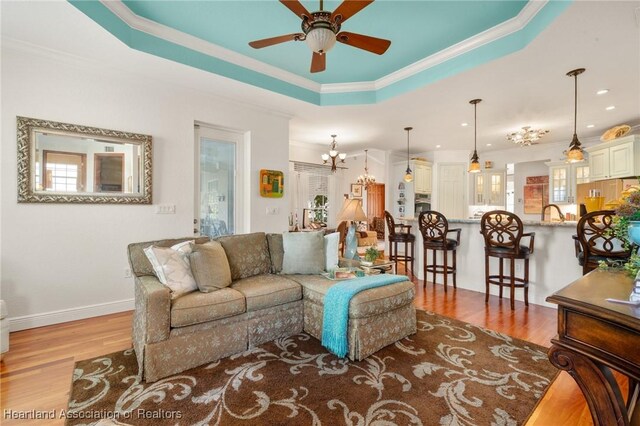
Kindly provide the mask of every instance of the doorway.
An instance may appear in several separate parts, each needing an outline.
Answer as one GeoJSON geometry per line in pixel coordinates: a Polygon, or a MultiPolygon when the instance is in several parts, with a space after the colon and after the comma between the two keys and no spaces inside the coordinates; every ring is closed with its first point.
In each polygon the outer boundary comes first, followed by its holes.
{"type": "Polygon", "coordinates": [[[440,163],[438,166],[438,211],[449,219],[464,219],[467,215],[466,208],[465,195],[467,171],[467,167],[466,163],[440,163]]]}
{"type": "Polygon", "coordinates": [[[366,200],[367,204],[367,219],[370,229],[378,231],[378,239],[384,239],[384,222],[385,200],[385,183],[374,183],[376,184],[371,184],[367,190],[367,196],[366,200]],[[376,225],[379,220],[382,225],[379,229],[376,229],[376,225]]]}
{"type": "Polygon", "coordinates": [[[243,232],[240,217],[242,210],[242,175],[237,173],[242,155],[242,148],[243,134],[220,129],[196,125],[195,131],[196,137],[196,155],[195,204],[194,233],[212,238],[243,232]]]}

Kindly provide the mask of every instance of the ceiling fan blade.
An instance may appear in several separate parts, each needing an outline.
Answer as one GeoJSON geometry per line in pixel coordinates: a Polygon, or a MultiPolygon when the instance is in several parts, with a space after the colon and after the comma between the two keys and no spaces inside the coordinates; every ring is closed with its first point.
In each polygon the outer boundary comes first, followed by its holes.
{"type": "Polygon", "coordinates": [[[275,37],[265,39],[257,40],[250,42],[249,43],[250,46],[256,49],[258,49],[285,42],[298,40],[305,35],[301,33],[295,33],[293,34],[283,35],[275,37]]]}
{"type": "Polygon", "coordinates": [[[297,0],[279,0],[284,5],[290,10],[297,16],[301,19],[305,16],[310,19],[312,15],[308,12],[306,8],[297,0]]]}
{"type": "Polygon", "coordinates": [[[326,54],[320,54],[316,52],[313,52],[312,60],[311,65],[310,72],[313,73],[321,72],[325,70],[326,66],[326,54]]]}
{"type": "Polygon", "coordinates": [[[336,36],[336,40],[342,43],[380,55],[386,52],[392,41],[354,33],[346,32],[341,32],[336,36]]]}
{"type": "Polygon", "coordinates": [[[342,23],[373,2],[375,0],[344,0],[334,11],[331,16],[331,19],[335,21],[336,17],[340,16],[340,23],[342,23]]]}

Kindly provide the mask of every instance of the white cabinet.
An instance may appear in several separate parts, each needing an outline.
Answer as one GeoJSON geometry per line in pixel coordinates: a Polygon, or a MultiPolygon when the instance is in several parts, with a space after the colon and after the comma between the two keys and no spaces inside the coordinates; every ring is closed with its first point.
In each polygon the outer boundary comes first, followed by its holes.
{"type": "Polygon", "coordinates": [[[640,173],[640,135],[631,135],[585,149],[589,154],[590,177],[592,181],[607,179],[631,177],[640,173]]]}
{"type": "Polygon", "coordinates": [[[472,205],[480,205],[503,206],[505,205],[505,175],[504,171],[486,170],[475,174],[474,173],[473,194],[472,205]]]}
{"type": "Polygon", "coordinates": [[[549,166],[549,203],[558,204],[576,204],[576,192],[577,184],[588,183],[590,178],[590,167],[587,162],[571,163],[557,161],[544,163],[549,166]]]}
{"type": "Polygon", "coordinates": [[[432,190],[432,168],[431,163],[426,162],[417,160],[414,160],[412,165],[414,174],[414,190],[416,194],[431,194],[432,190]]]}

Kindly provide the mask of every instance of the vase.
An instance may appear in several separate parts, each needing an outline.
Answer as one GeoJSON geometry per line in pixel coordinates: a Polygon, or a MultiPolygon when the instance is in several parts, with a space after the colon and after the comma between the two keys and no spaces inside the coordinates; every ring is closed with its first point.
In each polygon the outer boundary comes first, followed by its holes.
{"type": "Polygon", "coordinates": [[[640,221],[630,221],[628,225],[628,231],[627,229],[628,236],[630,241],[634,243],[635,245],[640,246],[640,221]]]}

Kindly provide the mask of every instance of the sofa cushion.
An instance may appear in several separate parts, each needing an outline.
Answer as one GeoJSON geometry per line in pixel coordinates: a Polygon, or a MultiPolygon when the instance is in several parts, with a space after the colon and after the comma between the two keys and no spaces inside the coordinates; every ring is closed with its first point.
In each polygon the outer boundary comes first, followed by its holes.
{"type": "Polygon", "coordinates": [[[269,249],[271,264],[271,272],[278,275],[282,270],[284,254],[283,238],[281,233],[270,233],[266,235],[269,249]]]}
{"type": "MultiPolygon", "coordinates": [[[[128,245],[128,250],[129,260],[132,272],[135,276],[155,276],[153,267],[144,252],[144,249],[152,245],[158,247],[170,247],[181,242],[194,239],[194,237],[185,237],[187,238],[171,239],[134,243],[128,245]]],[[[209,237],[199,237],[195,239],[195,244],[201,244],[209,241],[209,237]]]]}
{"type": "Polygon", "coordinates": [[[171,327],[182,327],[215,320],[235,315],[241,314],[245,312],[245,297],[239,292],[230,288],[225,288],[210,293],[194,292],[190,293],[172,301],[171,312],[171,327]]]}
{"type": "Polygon", "coordinates": [[[231,288],[243,294],[246,299],[247,312],[255,311],[284,304],[302,299],[302,290],[299,284],[280,275],[268,274],[263,275],[250,277],[237,281],[232,284],[231,288]]]}
{"type": "Polygon", "coordinates": [[[270,273],[271,267],[271,263],[267,239],[265,233],[260,232],[258,233],[244,234],[225,236],[217,239],[222,245],[226,253],[231,273],[232,280],[234,281],[253,276],[270,273]]]}
{"type": "Polygon", "coordinates": [[[191,269],[199,290],[206,293],[227,287],[231,284],[231,273],[226,254],[221,244],[215,240],[204,244],[192,244],[192,252],[189,257],[191,265],[191,269]]]}
{"type": "MultiPolygon", "coordinates": [[[[393,284],[366,290],[355,295],[350,301],[349,318],[355,319],[360,318],[365,318],[388,312],[392,310],[412,303],[415,292],[414,284],[408,281],[393,284]]],[[[288,278],[300,284],[303,289],[303,297],[310,302],[323,306],[326,293],[330,287],[337,283],[321,276],[301,275],[291,275],[286,278],[288,278]]]]}
{"type": "Polygon", "coordinates": [[[282,273],[287,274],[318,274],[324,271],[325,266],[324,243],[324,232],[290,232],[283,234],[284,255],[282,273]]]}

